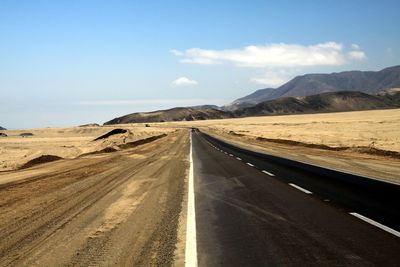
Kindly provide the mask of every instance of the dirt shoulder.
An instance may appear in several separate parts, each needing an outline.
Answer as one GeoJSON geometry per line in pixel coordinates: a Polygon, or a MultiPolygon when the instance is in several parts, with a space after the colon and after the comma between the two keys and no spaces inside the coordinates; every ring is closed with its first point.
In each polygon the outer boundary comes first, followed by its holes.
{"type": "Polygon", "coordinates": [[[166,137],[144,144],[110,153],[93,154],[74,159],[57,161],[36,166],[23,170],[0,173],[0,214],[0,241],[0,265],[27,266],[85,266],[89,265],[104,266],[167,266],[172,265],[178,237],[177,231],[184,197],[186,171],[188,166],[189,141],[187,129],[169,133],[166,137]]]}
{"type": "Polygon", "coordinates": [[[316,147],[308,147],[300,143],[296,144],[281,142],[276,142],[263,138],[259,138],[255,136],[248,136],[244,134],[238,134],[234,132],[219,131],[211,127],[199,127],[205,132],[216,137],[237,145],[257,151],[269,154],[329,168],[370,177],[373,178],[400,184],[400,159],[389,155],[388,156],[370,153],[364,153],[364,151],[326,149],[325,147],[318,148],[316,147]]]}

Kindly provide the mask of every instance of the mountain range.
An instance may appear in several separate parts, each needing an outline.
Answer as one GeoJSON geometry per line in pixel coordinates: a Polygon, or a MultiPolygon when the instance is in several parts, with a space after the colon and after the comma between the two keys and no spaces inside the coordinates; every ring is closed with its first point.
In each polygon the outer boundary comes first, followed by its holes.
{"type": "MultiPolygon", "coordinates": [[[[309,96],[297,97],[284,97],[272,100],[265,101],[251,107],[249,107],[238,109],[233,112],[236,118],[237,117],[272,115],[279,115],[294,114],[311,113],[336,112],[381,109],[400,107],[400,104],[396,105],[392,99],[387,98],[387,94],[375,95],[371,95],[356,91],[340,91],[338,92],[331,92],[318,94],[309,96]]],[[[400,90],[396,99],[394,96],[393,99],[400,100],[400,90]]]]}
{"type": "Polygon", "coordinates": [[[264,101],[276,99],[283,97],[293,97],[314,95],[327,92],[346,91],[358,91],[369,94],[376,94],[383,90],[391,88],[400,88],[400,66],[394,66],[378,71],[349,71],[337,73],[325,74],[309,74],[298,76],[281,86],[275,89],[271,88],[261,89],[251,94],[233,101],[230,105],[222,107],[227,110],[234,110],[255,105],[264,101]]]}
{"type": "Polygon", "coordinates": [[[392,108],[400,108],[400,66],[394,66],[377,72],[369,71],[351,71],[327,74],[308,74],[296,77],[285,84],[275,89],[271,88],[262,89],[234,101],[229,105],[221,107],[209,105],[190,107],[182,107],[150,112],[141,112],[129,114],[109,121],[104,124],[136,123],[175,121],[184,121],[227,118],[251,116],[311,113],[334,112],[364,110],[392,108]]]}

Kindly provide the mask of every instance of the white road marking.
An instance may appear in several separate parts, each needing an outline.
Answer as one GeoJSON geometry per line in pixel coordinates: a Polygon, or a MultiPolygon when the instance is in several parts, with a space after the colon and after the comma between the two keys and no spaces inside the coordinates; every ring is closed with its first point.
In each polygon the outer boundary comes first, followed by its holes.
{"type": "Polygon", "coordinates": [[[248,165],[252,167],[254,167],[254,165],[250,163],[245,163],[248,165]]]}
{"type": "Polygon", "coordinates": [[[227,154],[229,153],[225,152],[223,153],[227,154]]]}
{"type": "Polygon", "coordinates": [[[236,157],[236,159],[241,161],[242,159],[238,157],[236,157]]]}
{"type": "Polygon", "coordinates": [[[230,153],[229,156],[233,157],[232,153],[231,155],[230,153]]]}
{"type": "Polygon", "coordinates": [[[262,172],[270,176],[275,176],[275,175],[265,170],[262,170],[262,172]]]}
{"type": "Polygon", "coordinates": [[[354,212],[350,212],[349,214],[354,216],[362,220],[379,228],[394,235],[398,237],[400,237],[400,232],[397,231],[391,228],[377,222],[364,216],[354,212]]]}
{"type": "Polygon", "coordinates": [[[197,267],[198,263],[197,262],[197,248],[196,231],[195,208],[194,182],[193,158],[192,151],[192,135],[190,135],[190,163],[188,185],[188,201],[187,216],[186,235],[185,258],[185,266],[190,267],[197,267]]]}
{"type": "Polygon", "coordinates": [[[307,194],[312,194],[312,192],[297,185],[292,183],[289,183],[289,185],[307,194]]]}

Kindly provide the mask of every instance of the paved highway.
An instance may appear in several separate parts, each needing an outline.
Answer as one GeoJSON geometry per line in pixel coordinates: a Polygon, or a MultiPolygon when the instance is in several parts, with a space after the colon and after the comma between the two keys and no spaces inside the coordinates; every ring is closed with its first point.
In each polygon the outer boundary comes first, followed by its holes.
{"type": "MultiPolygon", "coordinates": [[[[236,148],[196,131],[192,134],[197,250],[198,266],[400,266],[399,203],[398,186],[388,186],[367,181],[365,186],[359,186],[360,181],[345,183],[338,176],[336,180],[317,172],[289,166],[236,148]]],[[[344,173],[343,177],[348,178],[344,173]]]]}

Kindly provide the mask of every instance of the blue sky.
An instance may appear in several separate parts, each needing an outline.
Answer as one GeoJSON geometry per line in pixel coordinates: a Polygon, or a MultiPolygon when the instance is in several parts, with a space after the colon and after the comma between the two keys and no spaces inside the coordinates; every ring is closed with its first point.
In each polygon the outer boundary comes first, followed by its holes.
{"type": "Polygon", "coordinates": [[[34,1],[0,0],[0,125],[9,128],[17,128],[76,125],[94,122],[102,123],[117,116],[133,112],[200,104],[224,104],[261,88],[276,87],[297,75],[313,72],[323,73],[356,69],[365,70],[377,70],[400,63],[399,1],[224,1],[34,1]]]}

